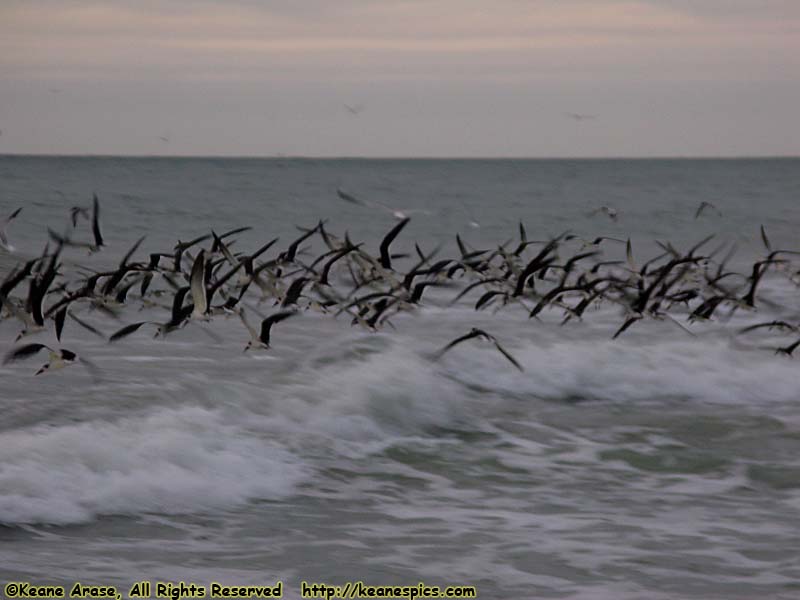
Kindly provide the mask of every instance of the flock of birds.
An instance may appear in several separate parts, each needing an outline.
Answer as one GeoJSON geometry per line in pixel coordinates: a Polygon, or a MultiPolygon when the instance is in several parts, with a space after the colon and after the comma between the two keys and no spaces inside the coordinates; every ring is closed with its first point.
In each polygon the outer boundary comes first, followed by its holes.
{"type": "MultiPolygon", "coordinates": [[[[0,284],[0,321],[17,320],[21,325],[13,349],[6,354],[3,363],[27,359],[45,350],[50,358],[35,374],[81,363],[96,376],[98,367],[85,357],[60,346],[67,318],[110,343],[118,343],[146,326],[161,338],[192,323],[203,327],[214,319],[237,318],[249,336],[244,351],[270,349],[272,327],[310,308],[335,317],[343,316],[353,325],[372,332],[392,323],[394,315],[413,311],[430,300],[429,288],[458,289],[446,299],[452,304],[471,302],[476,311],[516,307],[535,320],[546,310],[563,311],[562,324],[582,318],[588,309],[604,304],[618,305],[623,316],[614,339],[645,319],[671,320],[690,332],[676,317],[684,317],[687,322],[729,319],[736,311],[753,311],[757,308],[759,284],[769,272],[798,284],[800,273],[790,259],[799,252],[773,249],[763,226],[760,233],[766,251],[744,274],[727,268],[734,250],[724,245],[711,249],[712,235],[683,253],[667,243],[659,243],[662,253],[638,265],[630,241],[604,236],[585,241],[569,232],[543,240],[530,240],[522,222],[516,236],[495,248],[475,249],[456,234],[458,255],[450,258],[439,257],[439,248],[426,251],[416,243],[408,254],[392,250],[411,218],[390,208],[398,220],[372,254],[365,245],[328,231],[324,220],[309,228],[298,228],[300,234],[285,247],[274,238],[252,251],[235,251],[236,235],[251,228],[243,227],[218,234],[213,230],[187,242],[179,240],[170,250],[149,252],[147,260],[134,260],[146,238],[139,239],[112,269],[97,271],[62,261],[64,248],[77,247],[96,254],[106,247],[101,231],[100,205],[96,195],[90,207],[72,207],[64,233],[48,229],[50,240],[39,256],[18,262],[0,284]],[[164,311],[163,319],[139,321],[123,325],[124,307],[132,305],[164,311]],[[84,319],[88,310],[105,315],[115,328],[109,334],[84,319]],[[624,260],[606,260],[602,249],[614,243],[625,249],[624,260]],[[29,341],[30,337],[53,328],[57,345],[29,341]],[[86,220],[91,234],[83,239],[74,237],[86,220]],[[260,315],[260,326],[253,325],[247,315],[260,315]],[[322,251],[312,253],[315,241],[322,251]],[[409,267],[398,268],[402,258],[409,267]]],[[[524,368],[487,330],[472,328],[434,353],[433,361],[460,344],[479,338],[490,342],[516,369],[524,368]]],[[[743,333],[766,329],[798,335],[800,324],[773,320],[744,327],[743,333]]],[[[7,217],[0,232],[0,245],[13,252],[5,230],[21,209],[7,217]]],[[[790,357],[800,344],[800,339],[771,349],[790,357]]],[[[717,207],[703,202],[694,217],[717,207]]],[[[339,190],[342,200],[359,203],[355,198],[339,190]]],[[[604,206],[599,210],[613,219],[617,214],[604,206]]]]}

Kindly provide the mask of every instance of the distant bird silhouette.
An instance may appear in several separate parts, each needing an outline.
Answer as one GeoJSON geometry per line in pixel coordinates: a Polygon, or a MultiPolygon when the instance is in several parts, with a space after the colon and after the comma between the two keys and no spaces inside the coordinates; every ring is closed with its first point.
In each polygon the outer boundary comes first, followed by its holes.
{"type": "Polygon", "coordinates": [[[394,208],[377,201],[371,200],[364,200],[356,197],[351,194],[340,189],[337,189],[337,194],[339,198],[347,202],[361,206],[379,208],[385,210],[391,214],[395,219],[402,220],[406,219],[407,215],[416,213],[427,214],[432,214],[424,209],[400,209],[394,208]]]}
{"type": "Polygon", "coordinates": [[[345,109],[353,116],[358,116],[366,108],[362,104],[358,104],[354,105],[344,104],[345,109]]]}
{"type": "Polygon", "coordinates": [[[715,211],[720,218],[722,215],[721,211],[713,204],[706,201],[702,201],[698,207],[695,214],[694,218],[695,220],[700,217],[704,210],[709,209],[715,211]]]}
{"type": "Polygon", "coordinates": [[[579,121],[595,119],[598,115],[588,114],[583,114],[570,112],[566,112],[565,116],[574,120],[579,121]]]}
{"type": "Polygon", "coordinates": [[[70,208],[70,214],[71,220],[73,227],[77,227],[79,217],[83,217],[88,220],[91,218],[89,214],[89,210],[87,208],[78,206],[74,206],[70,208]]]}
{"type": "Polygon", "coordinates": [[[618,212],[615,208],[604,205],[595,210],[590,213],[590,216],[593,216],[599,213],[602,213],[609,217],[612,221],[616,221],[618,217],[618,212]]]}

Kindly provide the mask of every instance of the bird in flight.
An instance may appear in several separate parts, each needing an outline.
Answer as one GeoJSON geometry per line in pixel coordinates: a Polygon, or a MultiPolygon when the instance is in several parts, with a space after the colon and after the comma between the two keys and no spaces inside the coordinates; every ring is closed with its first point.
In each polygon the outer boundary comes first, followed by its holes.
{"type": "Polygon", "coordinates": [[[721,217],[722,215],[721,211],[713,204],[706,201],[702,201],[696,210],[694,218],[695,220],[699,218],[703,212],[703,211],[707,209],[712,210],[717,213],[717,215],[721,217]]]}
{"type": "Polygon", "coordinates": [[[599,213],[602,213],[609,217],[612,221],[616,221],[618,217],[618,212],[615,208],[604,205],[595,210],[590,213],[590,216],[593,216],[599,213]]]}
{"type": "MultiPolygon", "coordinates": [[[[88,248],[90,254],[99,251],[105,244],[100,230],[99,213],[99,200],[95,193],[93,197],[92,226],[93,242],[76,242],[72,240],[64,235],[60,235],[48,228],[49,235],[55,241],[60,244],[88,248]]],[[[73,226],[77,225],[77,214],[85,212],[77,206],[73,208],[78,208],[78,212],[70,212],[73,219],[73,226]]]]}
{"type": "Polygon", "coordinates": [[[239,316],[242,322],[250,334],[251,339],[247,344],[244,350],[246,352],[251,349],[269,349],[270,345],[270,332],[273,325],[295,315],[296,311],[282,311],[271,315],[263,319],[260,330],[255,329],[247,320],[245,314],[244,309],[239,309],[239,316]]]}
{"type": "Polygon", "coordinates": [[[78,362],[88,370],[95,380],[97,380],[98,369],[92,362],[80,357],[72,351],[62,348],[56,350],[44,344],[38,343],[31,343],[17,348],[9,352],[3,359],[3,364],[25,359],[37,354],[40,350],[45,349],[49,351],[49,361],[38,370],[34,375],[39,375],[47,371],[52,371],[61,369],[74,364],[78,362]]]}
{"type": "Polygon", "coordinates": [[[496,338],[492,335],[483,330],[476,328],[472,328],[469,333],[462,335],[449,343],[435,354],[434,360],[438,360],[442,355],[457,345],[470,339],[481,338],[491,342],[499,352],[515,366],[519,371],[525,371],[520,364],[512,355],[501,346],[496,338]]]}
{"type": "Polygon", "coordinates": [[[583,114],[579,113],[567,112],[565,116],[576,121],[579,121],[595,119],[598,115],[588,114],[583,114]]]}
{"type": "Polygon", "coordinates": [[[361,104],[350,105],[348,104],[344,104],[345,109],[353,116],[358,116],[366,108],[361,104]]]}
{"type": "Polygon", "coordinates": [[[397,209],[376,201],[369,201],[358,198],[347,192],[337,188],[337,194],[339,198],[347,202],[361,206],[378,208],[388,211],[395,219],[402,220],[407,219],[409,214],[419,213],[426,214],[430,214],[430,212],[423,209],[397,209]]]}
{"type": "Polygon", "coordinates": [[[19,207],[12,213],[8,216],[0,227],[0,247],[9,252],[14,252],[14,247],[9,243],[6,231],[6,229],[11,221],[16,218],[22,209],[22,207],[19,207]]]}
{"type": "Polygon", "coordinates": [[[89,210],[87,208],[79,206],[74,206],[70,208],[70,216],[73,227],[77,227],[78,221],[81,216],[88,220],[90,220],[89,210]]]}

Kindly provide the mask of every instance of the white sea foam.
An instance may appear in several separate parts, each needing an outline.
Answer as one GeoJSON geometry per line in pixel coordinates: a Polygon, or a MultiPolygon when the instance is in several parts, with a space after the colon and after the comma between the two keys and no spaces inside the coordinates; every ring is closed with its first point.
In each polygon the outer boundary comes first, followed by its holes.
{"type": "Polygon", "coordinates": [[[194,407],[160,409],[143,416],[52,427],[42,426],[5,433],[0,439],[0,521],[8,523],[44,522],[62,524],[88,521],[98,515],[154,512],[171,514],[230,508],[256,498],[274,499],[286,496],[303,476],[303,468],[281,447],[265,438],[243,434],[241,426],[227,421],[220,412],[194,407]]]}
{"type": "Polygon", "coordinates": [[[654,336],[646,341],[597,339],[566,340],[541,345],[529,339],[535,335],[526,335],[527,341],[508,344],[508,348],[525,368],[525,373],[519,373],[488,345],[460,348],[457,362],[451,356],[446,363],[455,377],[466,383],[520,396],[534,396],[547,399],[594,400],[636,402],[673,398],[720,403],[757,404],[790,401],[800,396],[800,383],[794,362],[762,350],[742,350],[732,347],[727,339],[712,338],[660,339],[654,336]]]}

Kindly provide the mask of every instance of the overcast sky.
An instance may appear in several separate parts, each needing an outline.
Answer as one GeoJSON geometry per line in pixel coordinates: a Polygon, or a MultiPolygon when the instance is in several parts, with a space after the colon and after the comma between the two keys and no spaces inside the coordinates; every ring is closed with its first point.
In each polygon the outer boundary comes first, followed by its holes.
{"type": "Polygon", "coordinates": [[[0,0],[0,153],[381,156],[719,156],[800,155],[800,0],[18,0],[0,0]]]}

